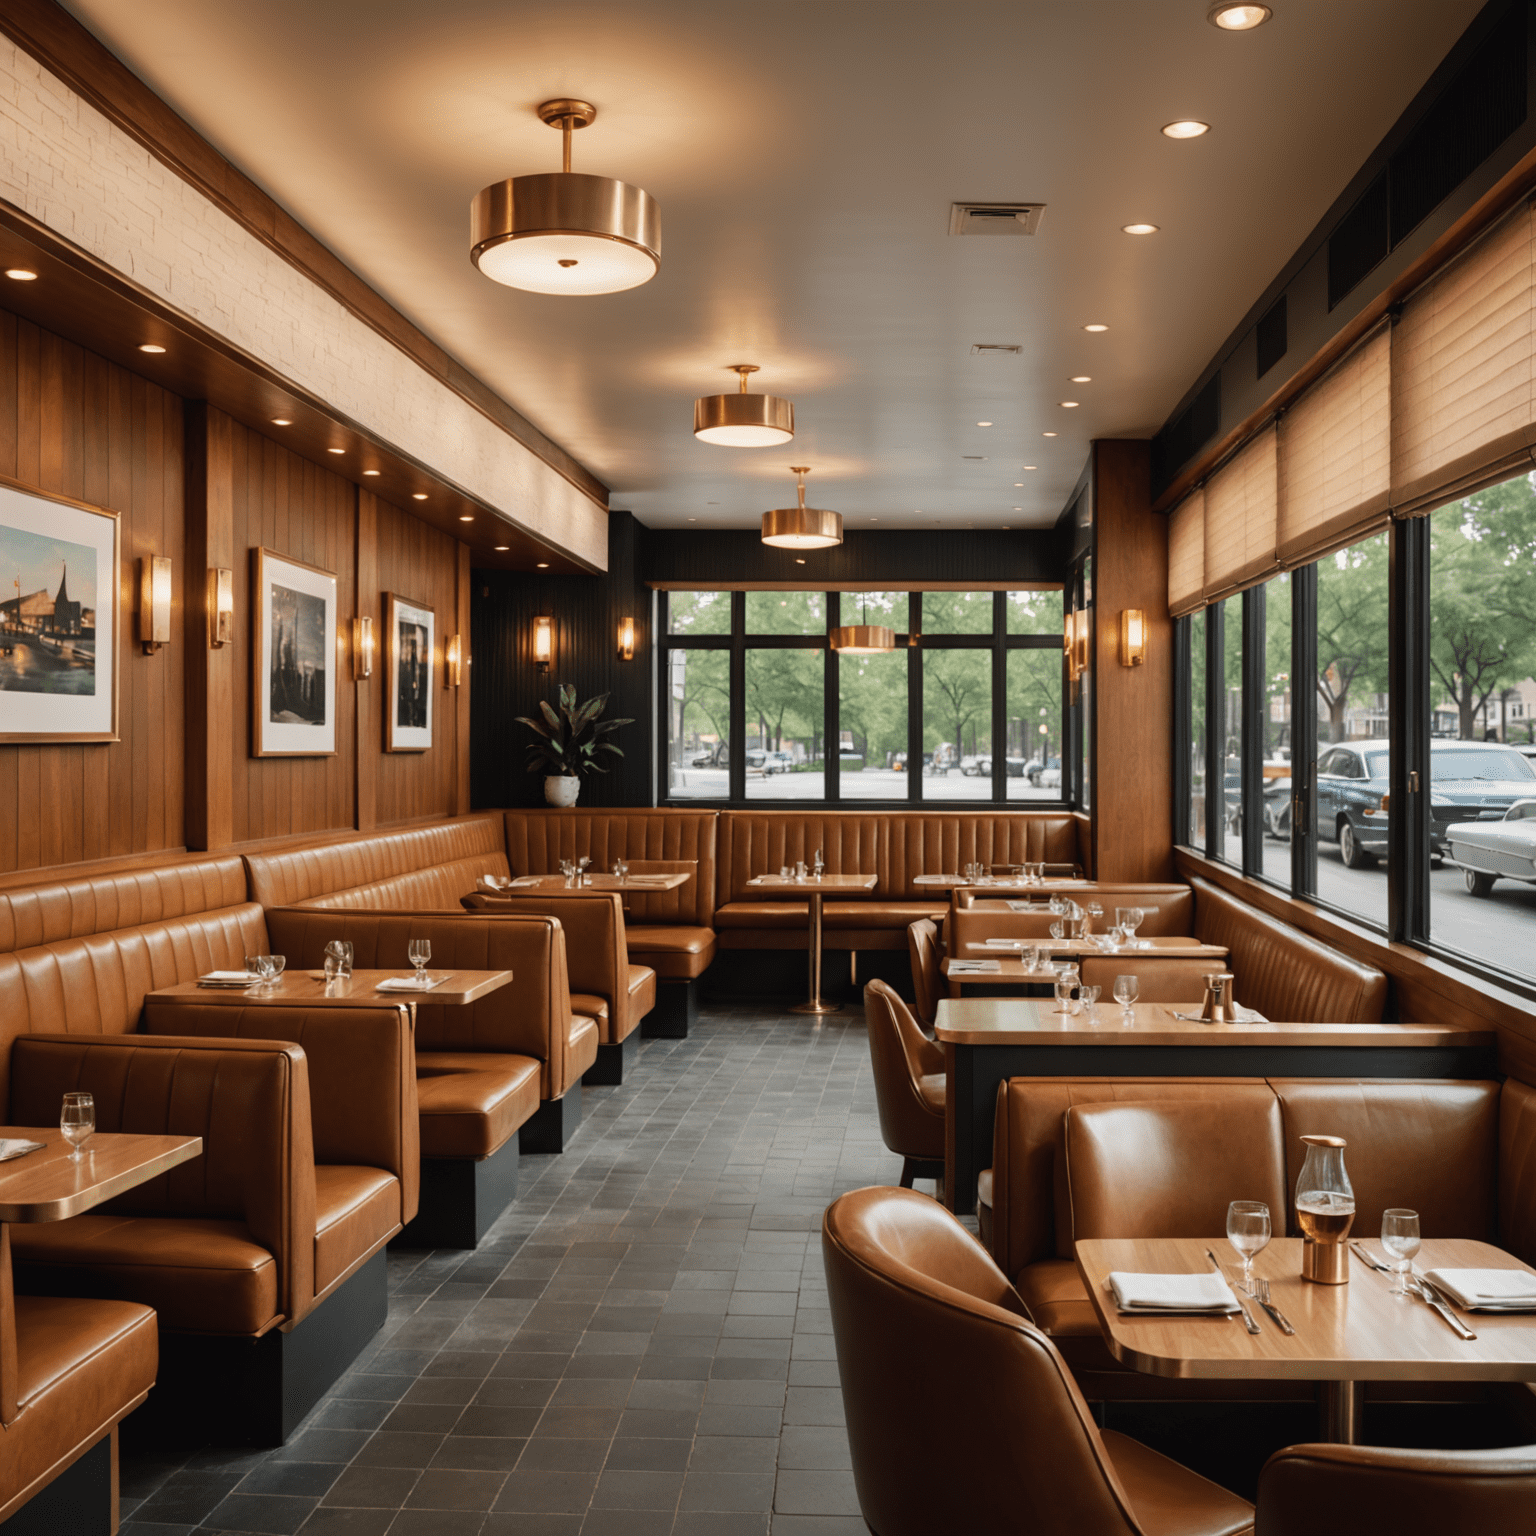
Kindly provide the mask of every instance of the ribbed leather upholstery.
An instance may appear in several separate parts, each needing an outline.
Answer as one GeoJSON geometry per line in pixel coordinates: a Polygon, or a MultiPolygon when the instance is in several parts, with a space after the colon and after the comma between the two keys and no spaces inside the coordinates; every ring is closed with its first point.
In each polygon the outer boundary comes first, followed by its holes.
{"type": "Polygon", "coordinates": [[[1511,1077],[1502,1086],[1499,1110],[1499,1231],[1502,1246],[1528,1265],[1536,1265],[1536,1087],[1511,1077]]]}
{"type": "Polygon", "coordinates": [[[1386,1002],[1387,985],[1384,973],[1355,961],[1278,920],[1242,902],[1211,883],[1197,878],[1191,882],[1196,898],[1195,934],[1204,942],[1227,947],[1230,968],[1236,976],[1238,1002],[1261,1013],[1274,1022],[1321,1022],[1342,1023],[1379,1022],[1386,1002]]]}
{"type": "Polygon", "coordinates": [[[908,926],[908,945],[910,966],[915,998],[915,1010],[919,1019],[931,1029],[935,1023],[937,1002],[942,994],[941,951],[937,925],[929,919],[923,919],[908,926]]]}
{"type": "Polygon", "coordinates": [[[246,857],[253,899],[266,908],[321,901],[323,905],[451,911],[481,876],[508,874],[500,815],[494,814],[464,817],[420,827],[246,857]]]}
{"type": "Polygon", "coordinates": [[[869,895],[873,900],[890,899],[886,854],[890,818],[882,812],[807,812],[783,810],[768,812],[726,812],[722,814],[717,909],[732,903],[764,903],[763,895],[747,884],[753,877],[804,861],[809,866],[820,848],[828,874],[875,874],[878,882],[869,895]]]}
{"type": "Polygon", "coordinates": [[[911,883],[916,875],[958,871],[965,863],[1004,864],[1044,861],[1083,864],[1085,856],[1078,846],[1078,820],[1069,812],[941,812],[891,813],[887,863],[883,884],[893,900],[921,899],[927,892],[911,883]]]}
{"type": "Polygon", "coordinates": [[[945,1065],[943,1049],[923,1036],[903,1001],[885,982],[876,980],[864,988],[865,1015],[882,1137],[888,1149],[909,1160],[942,1161],[944,1157],[945,1093],[945,1065]]]}

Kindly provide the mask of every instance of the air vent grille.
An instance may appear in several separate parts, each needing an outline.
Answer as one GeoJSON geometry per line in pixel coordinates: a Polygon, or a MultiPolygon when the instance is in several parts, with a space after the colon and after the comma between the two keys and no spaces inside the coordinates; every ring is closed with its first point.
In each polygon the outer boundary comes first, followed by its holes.
{"type": "Polygon", "coordinates": [[[972,356],[1013,356],[1020,355],[1022,351],[1022,344],[981,343],[972,345],[971,350],[972,356]]]}
{"type": "Polygon", "coordinates": [[[954,236],[1009,237],[1032,236],[1037,232],[1045,205],[1032,203],[974,203],[956,202],[951,205],[949,233],[954,236]]]}
{"type": "Polygon", "coordinates": [[[1287,297],[1283,293],[1260,319],[1257,326],[1257,377],[1261,379],[1288,351],[1287,297]]]}

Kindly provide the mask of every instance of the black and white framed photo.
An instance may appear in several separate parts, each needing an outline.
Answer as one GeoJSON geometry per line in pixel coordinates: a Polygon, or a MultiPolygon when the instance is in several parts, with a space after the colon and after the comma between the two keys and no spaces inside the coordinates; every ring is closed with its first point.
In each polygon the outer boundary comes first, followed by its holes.
{"type": "Polygon", "coordinates": [[[435,616],[433,608],[388,592],[386,596],[386,620],[388,636],[386,676],[386,750],[390,752],[426,751],[432,747],[435,658],[435,616]]]}
{"type": "Polygon", "coordinates": [[[0,743],[117,741],[117,619],[119,520],[116,513],[0,483],[0,743]]]}
{"type": "Polygon", "coordinates": [[[334,574],[266,549],[256,549],[252,696],[254,701],[253,756],[322,756],[336,754],[337,579],[334,574]]]}

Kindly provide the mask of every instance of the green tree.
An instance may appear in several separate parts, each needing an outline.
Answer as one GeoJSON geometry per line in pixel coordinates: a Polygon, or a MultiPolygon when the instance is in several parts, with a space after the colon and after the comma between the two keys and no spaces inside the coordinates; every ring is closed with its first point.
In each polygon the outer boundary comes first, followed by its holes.
{"type": "Polygon", "coordinates": [[[684,753],[696,744],[698,736],[706,731],[723,743],[729,738],[729,653],[723,650],[697,649],[684,652],[672,651],[671,658],[672,759],[675,765],[683,766],[684,753]]]}
{"type": "Polygon", "coordinates": [[[924,725],[925,750],[931,750],[948,740],[959,754],[976,753],[979,744],[990,749],[991,693],[991,651],[987,650],[953,649],[927,649],[923,659],[924,725]]]}
{"type": "Polygon", "coordinates": [[[1347,733],[1346,717],[1351,697],[1388,691],[1388,553],[1387,536],[1382,533],[1318,562],[1317,639],[1317,694],[1328,715],[1330,741],[1344,740],[1347,733]]]}
{"type": "Polygon", "coordinates": [[[815,760],[822,733],[825,654],[822,650],[777,649],[751,649],[746,656],[745,697],[747,718],[758,721],[764,746],[781,751],[786,737],[810,742],[807,755],[815,760]]]}

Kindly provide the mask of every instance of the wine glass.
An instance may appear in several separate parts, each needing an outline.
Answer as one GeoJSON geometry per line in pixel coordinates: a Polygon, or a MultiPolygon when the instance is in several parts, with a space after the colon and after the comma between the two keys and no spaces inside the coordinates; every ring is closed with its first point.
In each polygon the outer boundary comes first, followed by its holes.
{"type": "Polygon", "coordinates": [[[1079,990],[1079,994],[1086,1013],[1091,1017],[1096,1016],[1096,1008],[1102,989],[1098,984],[1089,986],[1082,986],[1079,990]]]}
{"type": "Polygon", "coordinates": [[[1125,924],[1130,934],[1130,940],[1133,947],[1139,947],[1139,943],[1136,939],[1136,930],[1143,921],[1146,915],[1144,909],[1137,907],[1126,908],[1126,920],[1125,924]]]}
{"type": "Polygon", "coordinates": [[[431,958],[431,945],[429,940],[415,938],[408,941],[408,957],[416,970],[415,981],[417,986],[425,986],[427,979],[424,968],[431,958]]]}
{"type": "Polygon", "coordinates": [[[285,969],[286,963],[286,957],[282,955],[270,955],[265,957],[270,968],[267,978],[267,985],[275,985],[285,969]]]}
{"type": "Polygon", "coordinates": [[[1032,975],[1039,971],[1042,957],[1040,946],[1030,943],[1021,949],[1021,959],[1027,975],[1032,975]]]}
{"type": "Polygon", "coordinates": [[[1390,1292],[1394,1295],[1408,1295],[1407,1278],[1412,1273],[1412,1261],[1422,1245],[1418,1212],[1404,1208],[1391,1208],[1383,1211],[1381,1235],[1382,1247],[1393,1260],[1392,1267],[1396,1278],[1390,1292]]]}
{"type": "Polygon", "coordinates": [[[1268,1245],[1271,1237],[1271,1219],[1267,1203],[1255,1201],[1232,1201],[1229,1206],[1227,1217],[1227,1240],[1241,1258],[1243,1267],[1242,1287],[1249,1295],[1253,1294],[1252,1266],[1254,1257],[1268,1245]]]}
{"type": "Polygon", "coordinates": [[[1059,972],[1054,983],[1054,992],[1056,1004],[1054,1012],[1068,1014],[1074,1012],[1073,994],[1076,989],[1076,979],[1070,972],[1059,972]]]}
{"type": "Polygon", "coordinates": [[[1115,979],[1113,993],[1116,1000],[1121,1004],[1124,1017],[1129,1018],[1133,1011],[1133,1006],[1137,999],[1139,988],[1138,977],[1132,974],[1118,974],[1115,979]]]}
{"type": "Polygon", "coordinates": [[[1065,926],[1063,920],[1057,919],[1050,924],[1049,932],[1051,937],[1058,940],[1062,939],[1065,933],[1065,926]]]}
{"type": "Polygon", "coordinates": [[[63,1095],[60,1122],[61,1133],[71,1146],[70,1159],[76,1161],[83,1160],[83,1147],[95,1130],[94,1098],[89,1092],[68,1092],[63,1095]]]}
{"type": "Polygon", "coordinates": [[[327,980],[351,978],[353,964],[353,946],[350,941],[333,940],[326,945],[324,953],[325,959],[324,967],[327,980]]]}

